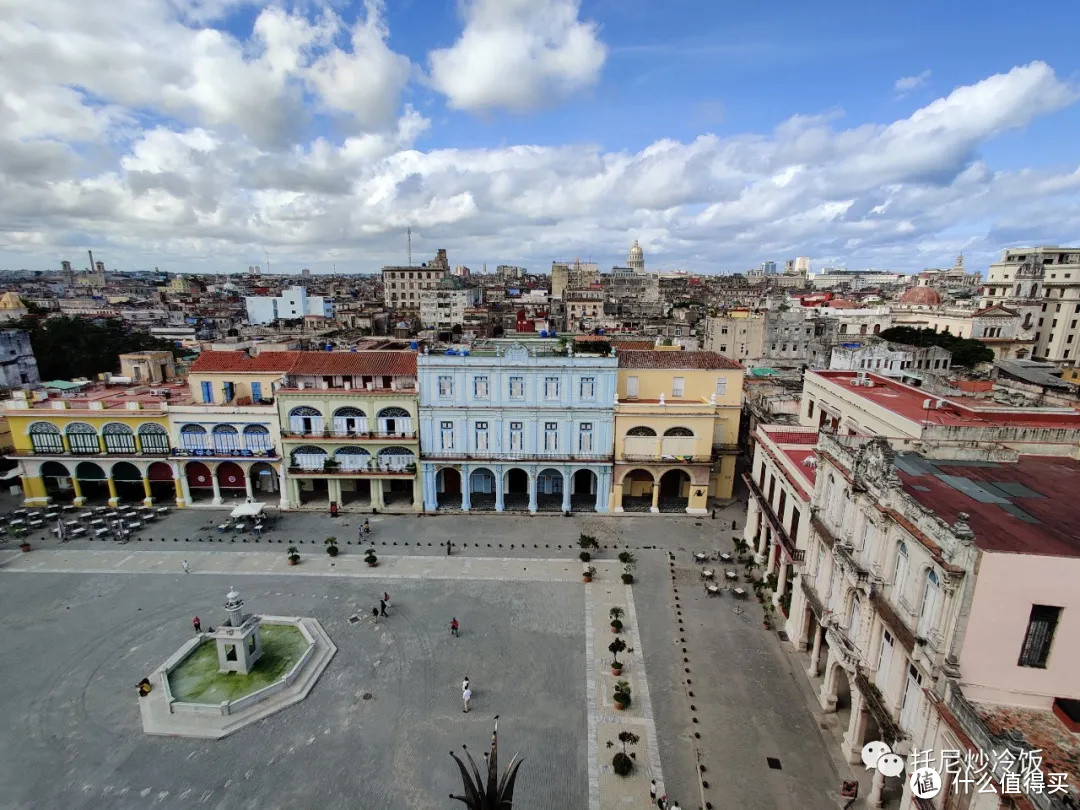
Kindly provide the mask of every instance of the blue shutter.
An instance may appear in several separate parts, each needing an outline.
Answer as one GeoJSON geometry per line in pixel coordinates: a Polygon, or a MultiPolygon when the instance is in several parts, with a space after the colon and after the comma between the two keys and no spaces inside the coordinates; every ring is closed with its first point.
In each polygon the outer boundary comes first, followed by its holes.
{"type": "Polygon", "coordinates": [[[261,394],[261,382],[251,382],[251,396],[254,403],[258,404],[262,397],[261,394]]]}
{"type": "Polygon", "coordinates": [[[202,393],[202,398],[204,403],[213,403],[213,390],[212,383],[208,381],[204,381],[201,383],[202,393]]]}
{"type": "Polygon", "coordinates": [[[234,397],[234,384],[231,382],[227,382],[223,384],[223,393],[224,399],[223,401],[227,403],[232,401],[234,397]]]}

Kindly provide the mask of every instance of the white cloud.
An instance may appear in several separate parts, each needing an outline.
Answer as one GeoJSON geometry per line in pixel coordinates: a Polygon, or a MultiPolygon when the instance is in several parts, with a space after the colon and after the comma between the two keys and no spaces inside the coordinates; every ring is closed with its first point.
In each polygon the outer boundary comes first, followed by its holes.
{"type": "Polygon", "coordinates": [[[895,81],[894,88],[898,95],[903,95],[926,84],[931,76],[931,70],[927,69],[916,75],[903,77],[895,81]]]}
{"type": "Polygon", "coordinates": [[[480,111],[500,108],[520,112],[538,108],[589,87],[597,82],[607,54],[607,47],[599,40],[597,23],[579,20],[580,0],[466,0],[464,7],[465,29],[452,47],[433,51],[429,54],[431,84],[447,97],[449,105],[457,109],[480,111]]]}

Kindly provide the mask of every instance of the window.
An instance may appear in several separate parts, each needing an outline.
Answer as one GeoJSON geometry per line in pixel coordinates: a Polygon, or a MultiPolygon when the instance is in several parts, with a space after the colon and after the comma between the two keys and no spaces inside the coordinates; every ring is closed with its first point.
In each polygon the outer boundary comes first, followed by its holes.
{"type": "Polygon", "coordinates": [[[578,450],[581,452],[591,452],[593,447],[592,440],[592,423],[581,423],[579,427],[579,445],[578,450]]]}
{"type": "Polygon", "coordinates": [[[932,629],[935,616],[934,616],[940,592],[938,576],[933,570],[928,570],[923,590],[923,596],[919,612],[918,631],[919,636],[926,637],[932,629]]]}
{"type": "Polygon", "coordinates": [[[487,376],[476,376],[474,379],[474,397],[485,399],[489,397],[489,380],[487,376]]]}
{"type": "Polygon", "coordinates": [[[97,433],[93,427],[84,423],[72,423],[67,426],[66,431],[70,448],[72,454],[98,454],[100,450],[97,433]]]}
{"type": "Polygon", "coordinates": [[[488,448],[488,422],[484,421],[477,421],[475,424],[475,448],[479,451],[486,451],[488,448]]]}
{"type": "Polygon", "coordinates": [[[786,491],[781,488],[779,502],[777,508],[777,515],[782,523],[783,523],[786,506],[786,491]]]}
{"type": "Polygon", "coordinates": [[[776,485],[776,480],[775,475],[770,475],[768,493],[768,498],[767,496],[768,503],[772,504],[774,502],[774,498],[776,485]]]}
{"type": "Polygon", "coordinates": [[[107,453],[136,453],[135,439],[133,431],[125,425],[117,423],[111,423],[103,426],[102,433],[107,453]]]}
{"type": "Polygon", "coordinates": [[[510,432],[510,450],[515,451],[521,451],[523,443],[522,440],[523,435],[522,426],[522,422],[510,422],[509,428],[510,432]]]}
{"type": "Polygon", "coordinates": [[[672,381],[672,398],[682,398],[684,395],[685,383],[685,379],[681,377],[674,377],[672,381]]]}
{"type": "Polygon", "coordinates": [[[558,399],[559,395],[559,378],[555,377],[545,377],[544,382],[544,394],[546,399],[558,399]]]}
{"type": "Polygon", "coordinates": [[[908,731],[912,729],[919,709],[921,689],[921,676],[915,666],[909,662],[900,715],[900,726],[908,731]]]}
{"type": "Polygon", "coordinates": [[[450,375],[440,375],[438,378],[438,395],[441,397],[449,397],[453,395],[453,377],[450,375]]]}
{"type": "Polygon", "coordinates": [[[509,379],[509,397],[512,399],[522,399],[524,395],[524,378],[520,376],[511,376],[509,379]]]}
{"type": "Polygon", "coordinates": [[[246,425],[243,430],[244,445],[247,450],[258,452],[263,452],[271,449],[270,433],[267,427],[260,425],[246,425]]]}
{"type": "Polygon", "coordinates": [[[32,423],[28,430],[33,451],[37,453],[63,453],[64,449],[61,435],[59,429],[50,423],[42,422],[32,423]]]}
{"type": "Polygon", "coordinates": [[[814,414],[814,401],[809,399],[808,404],[808,413],[807,411],[808,418],[812,418],[814,414]]]}
{"type": "Polygon", "coordinates": [[[544,428],[544,452],[556,452],[558,449],[558,422],[546,422],[544,428]]]}
{"type": "Polygon", "coordinates": [[[1060,607],[1033,605],[1029,617],[1028,625],[1018,662],[1019,666],[1042,668],[1046,667],[1051,645],[1061,610],[1060,607]]]}
{"type": "Polygon", "coordinates": [[[636,375],[627,377],[626,394],[628,398],[638,398],[639,383],[639,379],[636,375]]]}
{"type": "Polygon", "coordinates": [[[590,376],[586,377],[582,377],[580,381],[580,397],[583,399],[593,399],[595,396],[595,377],[590,376]]]}
{"type": "Polygon", "coordinates": [[[213,428],[212,435],[215,452],[224,455],[228,455],[235,454],[241,449],[239,435],[238,431],[232,425],[218,425],[213,428]]]}
{"type": "Polygon", "coordinates": [[[201,384],[202,401],[205,403],[213,403],[213,387],[211,381],[203,381],[201,384]]]}
{"type": "Polygon", "coordinates": [[[206,429],[201,426],[192,424],[182,426],[180,432],[181,442],[183,449],[190,451],[197,450],[205,450],[209,448],[206,429]]]}
{"type": "Polygon", "coordinates": [[[453,421],[442,421],[440,424],[440,447],[444,450],[453,450],[454,445],[453,434],[453,421]]]}
{"type": "Polygon", "coordinates": [[[727,377],[717,377],[715,392],[718,397],[726,396],[727,386],[727,377]]]}
{"type": "Polygon", "coordinates": [[[323,418],[321,412],[314,408],[306,406],[300,406],[291,410],[289,416],[289,429],[291,433],[299,435],[309,435],[323,432],[323,418]]]}
{"type": "Polygon", "coordinates": [[[235,394],[235,385],[231,382],[225,382],[223,385],[223,402],[226,403],[232,402],[235,394]]]}
{"type": "Polygon", "coordinates": [[[908,571],[908,551],[905,543],[901,542],[899,545],[893,572],[893,593],[897,599],[903,599],[908,571]]]}
{"type": "Polygon", "coordinates": [[[251,390],[251,396],[253,403],[258,404],[262,398],[261,382],[252,382],[250,386],[251,390]]]}
{"type": "Polygon", "coordinates": [[[168,454],[170,450],[168,433],[163,426],[151,423],[140,425],[138,432],[139,442],[142,454],[150,454],[163,455],[168,454]]]}

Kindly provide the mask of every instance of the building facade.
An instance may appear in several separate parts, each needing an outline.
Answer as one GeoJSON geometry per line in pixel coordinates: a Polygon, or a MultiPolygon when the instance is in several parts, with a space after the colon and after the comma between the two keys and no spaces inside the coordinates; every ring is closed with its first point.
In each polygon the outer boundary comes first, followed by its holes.
{"type": "Polygon", "coordinates": [[[417,474],[420,449],[417,430],[418,416],[416,353],[411,351],[364,351],[356,352],[301,352],[274,395],[282,434],[282,459],[286,469],[284,501],[292,508],[363,510],[409,512],[420,510],[422,502],[417,474]]]}
{"type": "Polygon", "coordinates": [[[306,286],[294,285],[282,290],[282,295],[276,297],[246,296],[245,301],[248,322],[253,325],[269,324],[281,320],[301,319],[310,316],[334,318],[334,304],[332,299],[321,296],[308,296],[306,286]]]}
{"type": "Polygon", "coordinates": [[[433,261],[416,266],[386,266],[382,268],[382,275],[384,295],[384,305],[388,308],[400,313],[419,313],[421,304],[421,292],[435,288],[438,283],[450,273],[450,267],[445,249],[439,249],[433,261]]]}
{"type": "Polygon", "coordinates": [[[618,403],[615,407],[615,457],[611,507],[614,512],[637,512],[684,511],[691,514],[706,514],[709,497],[725,500],[731,498],[741,413],[744,370],[739,364],[716,353],[700,351],[622,350],[618,352],[618,403]]]}
{"type": "Polygon", "coordinates": [[[553,511],[608,511],[612,477],[612,438],[617,362],[616,357],[582,354],[555,355],[551,342],[491,341],[463,354],[422,354],[418,359],[424,504],[426,509],[553,511]]]}
{"type": "Polygon", "coordinates": [[[21,330],[7,329],[0,331],[0,389],[12,389],[37,385],[40,381],[37,363],[30,341],[29,333],[21,330]]]}
{"type": "Polygon", "coordinates": [[[745,364],[754,362],[762,358],[764,351],[765,321],[763,316],[746,310],[736,310],[723,315],[709,317],[706,322],[706,335],[704,349],[715,352],[745,364]]]}
{"type": "Polygon", "coordinates": [[[432,287],[420,289],[420,321],[425,328],[450,329],[454,326],[464,326],[467,312],[481,303],[482,297],[482,287],[471,285],[456,276],[445,276],[432,287]]]}

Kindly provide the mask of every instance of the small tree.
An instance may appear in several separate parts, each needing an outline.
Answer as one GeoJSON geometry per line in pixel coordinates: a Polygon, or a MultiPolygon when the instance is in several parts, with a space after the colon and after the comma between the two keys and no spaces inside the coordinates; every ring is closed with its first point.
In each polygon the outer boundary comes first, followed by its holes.
{"type": "Polygon", "coordinates": [[[624,612],[621,607],[616,606],[611,608],[609,611],[609,615],[611,619],[611,626],[613,631],[618,632],[622,630],[623,626],[621,619],[624,612]]]}
{"type": "Polygon", "coordinates": [[[287,550],[287,558],[291,564],[295,564],[299,561],[300,557],[299,553],[295,545],[290,545],[287,550]]]}
{"type": "Polygon", "coordinates": [[[624,709],[631,704],[631,688],[628,681],[624,680],[618,680],[615,685],[613,697],[614,702],[624,709]]]}
{"type": "Polygon", "coordinates": [[[639,736],[630,731],[623,731],[619,733],[618,738],[619,742],[622,743],[624,753],[626,753],[626,745],[636,745],[640,740],[639,736]]]}
{"type": "Polygon", "coordinates": [[[612,668],[621,670],[622,664],[618,659],[618,654],[626,650],[626,643],[621,637],[617,636],[608,647],[613,656],[612,664],[612,668]]]}
{"type": "Polygon", "coordinates": [[[324,543],[326,547],[326,551],[329,556],[334,557],[339,553],[336,537],[326,537],[324,543]]]}
{"type": "Polygon", "coordinates": [[[368,548],[365,553],[365,562],[370,566],[375,566],[377,562],[377,558],[374,548],[368,548]]]}
{"type": "Polygon", "coordinates": [[[631,584],[634,580],[633,572],[636,568],[637,560],[634,554],[628,551],[623,551],[618,556],[618,561],[623,564],[624,570],[622,576],[622,581],[626,584],[631,584]]]}
{"type": "Polygon", "coordinates": [[[595,550],[599,548],[599,543],[595,537],[581,532],[578,542],[579,546],[584,550],[595,550]]]}

